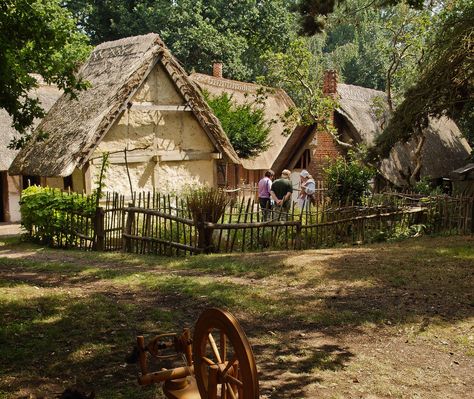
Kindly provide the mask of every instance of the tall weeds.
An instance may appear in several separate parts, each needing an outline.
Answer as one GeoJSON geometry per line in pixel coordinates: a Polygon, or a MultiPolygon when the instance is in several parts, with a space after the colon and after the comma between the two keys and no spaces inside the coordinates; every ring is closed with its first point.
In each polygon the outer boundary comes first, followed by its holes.
{"type": "Polygon", "coordinates": [[[208,187],[200,187],[202,188],[195,189],[189,192],[187,196],[187,204],[194,221],[198,223],[207,222],[217,223],[224,213],[225,209],[229,202],[229,199],[227,195],[224,191],[214,188],[208,187]]]}

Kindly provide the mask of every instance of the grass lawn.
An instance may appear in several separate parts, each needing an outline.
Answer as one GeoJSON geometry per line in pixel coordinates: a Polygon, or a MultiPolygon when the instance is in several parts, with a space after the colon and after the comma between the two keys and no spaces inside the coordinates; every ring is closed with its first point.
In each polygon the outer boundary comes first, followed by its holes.
{"type": "Polygon", "coordinates": [[[253,346],[259,370],[262,398],[470,398],[474,389],[474,237],[418,238],[397,243],[307,251],[169,258],[112,253],[92,253],[52,250],[0,236],[0,398],[50,398],[70,386],[96,391],[96,398],[161,398],[160,387],[139,387],[135,381],[136,367],[125,364],[124,359],[134,344],[136,334],[152,336],[160,332],[180,331],[183,326],[192,326],[203,308],[214,306],[227,308],[239,319],[253,346]]]}

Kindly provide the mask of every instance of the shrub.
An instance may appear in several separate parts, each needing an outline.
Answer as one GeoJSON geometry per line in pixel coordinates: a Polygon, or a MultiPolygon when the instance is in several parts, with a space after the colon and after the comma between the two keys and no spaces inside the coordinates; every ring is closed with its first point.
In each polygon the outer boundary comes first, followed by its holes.
{"type": "Polygon", "coordinates": [[[219,120],[232,145],[240,158],[249,158],[255,156],[269,148],[271,143],[268,137],[270,130],[270,125],[265,119],[262,101],[256,101],[252,103],[238,104],[234,103],[231,95],[224,93],[216,97],[211,97],[209,93],[203,92],[206,100],[216,116],[219,120]]]}
{"type": "Polygon", "coordinates": [[[354,203],[355,204],[361,204],[364,196],[369,190],[370,186],[370,181],[376,174],[374,169],[363,164],[353,153],[349,153],[349,156],[347,160],[341,157],[333,161],[328,167],[324,169],[325,176],[328,189],[328,195],[332,202],[344,204],[354,203]]]}
{"type": "Polygon", "coordinates": [[[197,225],[199,242],[198,243],[199,247],[205,249],[205,252],[211,252],[215,250],[212,242],[212,230],[203,228],[203,222],[208,222],[217,223],[224,213],[229,200],[227,195],[224,191],[214,188],[204,186],[200,188],[192,190],[187,196],[187,202],[189,210],[192,215],[194,221],[197,225]]]}
{"type": "Polygon", "coordinates": [[[187,199],[188,207],[192,215],[194,221],[199,222],[211,222],[216,223],[224,213],[226,207],[229,202],[229,198],[225,192],[215,188],[205,186],[203,187],[191,190],[187,195],[187,199]]]}
{"type": "Polygon", "coordinates": [[[42,187],[33,185],[23,190],[20,203],[21,219],[21,224],[29,233],[31,237],[50,244],[58,237],[62,235],[66,236],[70,233],[71,227],[71,212],[92,216],[96,210],[95,196],[84,196],[74,193],[69,194],[65,193],[60,190],[47,187],[42,187]]]}
{"type": "Polygon", "coordinates": [[[424,195],[429,195],[433,196],[440,195],[442,194],[442,190],[441,187],[437,186],[433,186],[428,177],[423,177],[417,182],[413,188],[415,192],[416,193],[424,195]]]}

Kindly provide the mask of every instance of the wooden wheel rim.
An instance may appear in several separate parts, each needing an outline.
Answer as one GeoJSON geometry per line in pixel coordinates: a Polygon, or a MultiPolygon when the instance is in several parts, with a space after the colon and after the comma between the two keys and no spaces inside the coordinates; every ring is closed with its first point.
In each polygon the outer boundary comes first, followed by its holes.
{"type": "MultiPolygon", "coordinates": [[[[211,308],[202,312],[195,326],[193,340],[193,357],[195,376],[200,394],[203,399],[209,399],[208,381],[209,379],[209,366],[203,359],[207,354],[207,349],[209,344],[209,333],[218,330],[220,334],[224,333],[227,338],[227,342],[231,344],[238,362],[239,374],[239,380],[243,382],[243,386],[238,391],[235,395],[238,399],[255,399],[259,398],[259,391],[256,365],[251,347],[245,334],[235,317],[228,312],[215,308],[211,308]]],[[[226,398],[230,399],[232,395],[227,395],[226,398]]],[[[223,358],[221,365],[226,361],[223,358]]]]}

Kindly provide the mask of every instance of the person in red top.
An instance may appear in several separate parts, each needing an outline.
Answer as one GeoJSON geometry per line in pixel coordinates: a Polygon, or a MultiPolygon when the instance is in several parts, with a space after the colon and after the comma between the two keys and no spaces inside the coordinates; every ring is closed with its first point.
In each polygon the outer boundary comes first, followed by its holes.
{"type": "Polygon", "coordinates": [[[274,172],[271,170],[267,170],[263,178],[259,181],[258,186],[258,190],[259,204],[262,211],[263,220],[267,220],[269,215],[269,211],[271,208],[271,191],[272,181],[274,177],[274,172]]]}

